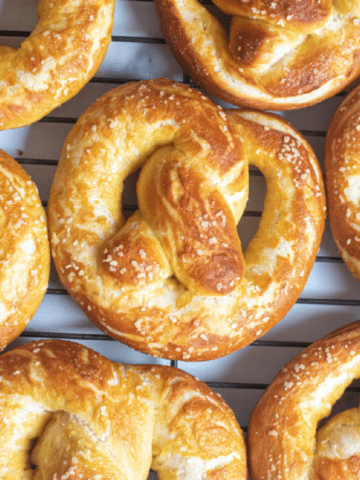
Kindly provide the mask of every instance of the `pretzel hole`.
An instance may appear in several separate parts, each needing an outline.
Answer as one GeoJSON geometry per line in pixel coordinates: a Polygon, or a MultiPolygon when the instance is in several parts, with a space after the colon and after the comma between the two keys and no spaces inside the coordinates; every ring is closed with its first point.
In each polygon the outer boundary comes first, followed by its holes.
{"type": "MultiPolygon", "coordinates": [[[[89,426],[81,422],[76,416],[62,410],[58,410],[53,412],[49,420],[36,440],[30,452],[30,461],[32,470],[37,470],[42,478],[68,477],[70,471],[85,468],[89,467],[89,472],[93,472],[92,458],[90,458],[86,452],[92,451],[96,453],[96,446],[101,443],[89,426]]],[[[103,452],[98,452],[93,456],[99,459],[100,463],[104,458],[103,452]]],[[[106,447],[105,450],[105,459],[106,457],[106,447]]]]}
{"type": "Polygon", "coordinates": [[[138,202],[136,189],[136,185],[141,169],[142,168],[138,168],[138,169],[131,173],[124,181],[124,186],[121,203],[122,207],[122,212],[125,219],[126,220],[135,212],[138,207],[138,202]]]}
{"type": "Polygon", "coordinates": [[[350,387],[346,390],[342,396],[334,405],[330,415],[320,421],[317,429],[314,462],[314,468],[319,479],[348,478],[349,472],[357,474],[350,478],[358,478],[360,463],[360,421],[359,398],[359,381],[354,381],[350,387]]]}
{"type": "Polygon", "coordinates": [[[30,440],[30,444],[28,458],[28,462],[29,462],[24,469],[24,471],[29,470],[36,470],[37,466],[32,462],[32,452],[39,438],[40,437],[36,437],[30,440]]]}
{"type": "Polygon", "coordinates": [[[354,380],[339,399],[333,406],[331,411],[329,415],[320,420],[317,429],[318,431],[322,427],[332,418],[336,415],[348,409],[355,408],[359,408],[359,398],[360,384],[360,380],[354,380]]]}
{"type": "Polygon", "coordinates": [[[54,420],[54,416],[52,414],[48,413],[39,426],[40,430],[37,431],[37,435],[29,440],[28,457],[28,464],[25,466],[24,471],[28,470],[32,470],[34,471],[38,469],[38,466],[34,455],[36,451],[36,448],[39,444],[44,434],[54,420]]]}
{"type": "Polygon", "coordinates": [[[264,207],[265,200],[267,189],[265,177],[257,167],[251,165],[249,175],[249,198],[246,210],[244,214],[241,218],[237,226],[237,230],[242,244],[243,251],[246,251],[247,246],[258,231],[259,225],[264,207]]]}
{"type": "MultiPolygon", "coordinates": [[[[106,441],[100,441],[93,430],[74,415],[62,410],[53,412],[50,418],[45,424],[39,436],[31,441],[31,447],[29,451],[29,464],[25,470],[30,468],[38,472],[39,478],[70,478],[88,478],[95,478],[99,471],[99,466],[108,470],[108,478],[115,478],[119,465],[115,466],[116,460],[107,445],[106,441]]],[[[149,480],[154,480],[158,478],[157,473],[151,470],[149,480]]]]}

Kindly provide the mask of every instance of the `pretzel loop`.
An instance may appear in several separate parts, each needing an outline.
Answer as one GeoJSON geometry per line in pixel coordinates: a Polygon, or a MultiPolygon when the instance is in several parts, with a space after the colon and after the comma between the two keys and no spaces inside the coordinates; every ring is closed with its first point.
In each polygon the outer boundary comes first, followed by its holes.
{"type": "Polygon", "coordinates": [[[0,130],[28,125],[38,120],[76,94],[95,74],[103,59],[110,41],[115,0],[82,0],[74,2],[73,0],[40,0],[38,7],[39,21],[30,36],[24,40],[19,49],[0,47],[0,130]]]}
{"type": "Polygon", "coordinates": [[[44,342],[33,342],[6,353],[0,359],[0,425],[2,440],[0,444],[0,477],[9,479],[68,478],[146,480],[151,468],[157,471],[159,479],[166,480],[181,478],[185,480],[245,480],[247,476],[245,445],[241,430],[232,412],[222,399],[203,383],[182,371],[164,366],[140,365],[134,366],[118,364],[83,346],[70,342],[49,340],[44,342]]]}
{"type": "Polygon", "coordinates": [[[360,177],[360,167],[359,163],[360,153],[360,126],[359,115],[360,111],[359,92],[359,86],[350,92],[333,117],[328,130],[325,149],[325,170],[329,211],[329,221],[336,245],[346,264],[356,279],[360,280],[360,197],[359,193],[360,177]]]}
{"type": "Polygon", "coordinates": [[[277,480],[282,477],[291,480],[335,480],[339,478],[358,478],[360,457],[360,422],[359,409],[350,409],[335,416],[316,432],[319,422],[330,414],[333,406],[353,380],[360,377],[360,322],[355,322],[336,331],[315,343],[294,358],[274,379],[256,406],[252,413],[249,425],[249,439],[251,478],[255,480],[277,480]]]}
{"type": "Polygon", "coordinates": [[[41,302],[47,289],[50,265],[50,252],[46,219],[46,214],[43,208],[35,185],[27,174],[12,157],[0,150],[0,274],[0,351],[4,349],[8,344],[20,335],[30,321],[41,302]]]}
{"type": "Polygon", "coordinates": [[[324,203],[321,173],[311,148],[287,123],[272,115],[246,111],[224,112],[194,90],[165,80],[128,84],[105,95],[84,114],[69,135],[64,147],[49,199],[49,219],[54,260],[63,283],[91,319],[109,334],[140,350],[171,358],[202,359],[221,356],[243,346],[266,331],[286,313],[300,293],[310,272],[319,244],[324,223],[324,203]],[[243,212],[248,193],[248,163],[259,166],[269,181],[268,194],[259,230],[245,253],[245,264],[235,227],[243,212]],[[124,224],[119,207],[125,176],[142,164],[137,189],[139,209],[124,224]]]}
{"type": "Polygon", "coordinates": [[[217,16],[213,15],[197,0],[154,0],[164,36],[173,53],[186,72],[208,92],[232,104],[271,110],[284,110],[304,107],[318,102],[335,94],[356,79],[359,74],[358,58],[360,46],[360,10],[357,2],[342,2],[299,0],[289,2],[266,0],[218,0],[214,2],[223,12],[217,16]],[[232,16],[228,33],[217,17],[224,17],[224,12],[232,16]]]}

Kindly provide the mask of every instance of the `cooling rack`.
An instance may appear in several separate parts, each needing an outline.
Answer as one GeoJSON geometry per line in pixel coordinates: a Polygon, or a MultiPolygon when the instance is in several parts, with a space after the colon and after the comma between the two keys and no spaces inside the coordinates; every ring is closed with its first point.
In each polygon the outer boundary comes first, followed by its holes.
{"type": "MultiPolygon", "coordinates": [[[[282,321],[260,339],[239,351],[219,360],[189,363],[184,361],[172,362],[141,354],[109,338],[94,326],[77,306],[61,285],[53,266],[47,292],[41,305],[26,330],[9,348],[39,338],[61,338],[76,341],[91,347],[114,361],[133,363],[171,364],[196,376],[208,384],[223,397],[233,410],[245,433],[251,411],[264,390],[282,366],[309,344],[338,327],[360,318],[360,284],[351,275],[339,255],[326,220],[325,233],[310,277],[298,301],[282,321]]],[[[5,150],[21,164],[37,184],[42,202],[46,207],[52,180],[65,138],[81,113],[105,92],[131,80],[166,77],[194,86],[190,78],[186,76],[166,45],[161,32],[152,0],[116,0],[115,17],[112,40],[105,59],[95,77],[71,100],[34,125],[0,133],[0,148],[5,150]]],[[[343,99],[345,91],[328,100],[309,108],[280,114],[303,133],[312,146],[322,166],[326,131],[333,114],[343,99]]],[[[37,21],[37,0],[0,0],[0,44],[16,47],[31,32],[37,21]]],[[[257,170],[250,170],[250,199],[238,228],[242,242],[245,246],[255,232],[261,215],[266,188],[264,180],[257,170]]],[[[135,179],[133,175],[127,182],[124,197],[125,211],[130,212],[136,208],[135,179]]],[[[353,384],[335,409],[358,402],[360,388],[353,384]]],[[[213,98],[211,99],[226,108],[232,106],[213,98]]],[[[157,478],[153,472],[149,478],[157,478]]]]}

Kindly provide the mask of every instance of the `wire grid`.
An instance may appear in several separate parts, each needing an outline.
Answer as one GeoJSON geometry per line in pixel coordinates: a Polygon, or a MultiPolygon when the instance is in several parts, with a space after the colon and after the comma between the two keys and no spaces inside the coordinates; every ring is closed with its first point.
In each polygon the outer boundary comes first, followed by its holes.
{"type": "MultiPolygon", "coordinates": [[[[327,221],[326,232],[308,283],[303,293],[285,319],[264,336],[243,349],[241,354],[235,353],[224,359],[208,362],[161,361],[194,374],[220,393],[233,409],[245,433],[248,419],[255,403],[280,368],[306,346],[336,328],[360,317],[360,287],[347,270],[335,247],[327,221]],[[247,392],[252,392],[243,407],[240,400],[247,398],[247,392]]],[[[104,351],[108,353],[108,344],[112,348],[108,355],[117,359],[123,356],[113,351],[124,352],[127,347],[113,340],[94,327],[84,327],[85,319],[75,331],[60,324],[55,329],[50,317],[49,326],[44,327],[45,321],[54,313],[52,307],[62,310],[64,302],[69,305],[63,315],[71,315],[77,308],[59,281],[50,282],[45,298],[45,304],[18,340],[9,347],[39,338],[63,338],[89,344],[104,353],[100,344],[106,344],[104,351]]],[[[146,46],[149,60],[157,55],[156,47],[161,46],[166,52],[165,60],[171,58],[171,54],[156,24],[157,20],[152,0],[116,0],[116,11],[120,10],[118,17],[126,17],[115,22],[110,49],[122,51],[131,50],[131,44],[146,46]],[[137,34],[137,25],[147,23],[149,8],[151,12],[152,31],[158,32],[155,36],[146,33],[137,34]],[[122,26],[127,23],[126,12],[134,11],[141,12],[134,28],[128,25],[122,33],[122,26]]],[[[313,147],[322,166],[326,130],[332,115],[347,92],[342,92],[322,104],[295,112],[283,112],[283,116],[299,129],[313,147]]],[[[58,160],[47,154],[52,148],[39,151],[35,148],[17,148],[16,143],[23,128],[18,131],[0,132],[0,147],[8,151],[31,174],[36,170],[36,178],[50,182],[58,160]]],[[[71,104],[76,104],[76,97],[65,108],[61,107],[38,122],[35,127],[23,127],[27,129],[36,129],[36,135],[47,135],[55,129],[50,127],[60,127],[67,132],[76,121],[80,113],[72,114],[71,104]]],[[[83,90],[99,87],[105,91],[127,82],[147,78],[147,72],[137,77],[125,68],[110,74],[101,69],[83,90]]],[[[0,42],[11,45],[15,39],[18,43],[30,34],[31,28],[11,30],[3,26],[4,22],[0,20],[0,42]]],[[[262,211],[262,203],[256,199],[253,203],[248,204],[243,217],[246,226],[252,224],[248,237],[255,228],[262,211]]],[[[174,74],[174,78],[196,88],[196,86],[177,64],[175,60],[170,60],[169,72],[174,74]]],[[[257,170],[253,169],[249,171],[252,185],[249,192],[261,190],[264,196],[263,179],[257,170]]],[[[348,388],[343,404],[351,404],[360,390],[356,385],[348,388]]],[[[135,356],[135,363],[151,363],[157,360],[145,355],[135,356]]],[[[125,213],[136,210],[136,203],[125,201],[124,206],[125,213]]],[[[2,4],[10,13],[12,8],[9,0],[0,0],[0,19],[2,4]]],[[[43,204],[47,207],[47,195],[40,192],[43,204]]],[[[232,106],[211,98],[226,108],[232,106]]],[[[36,0],[28,0],[36,10],[36,0]]],[[[57,277],[52,266],[52,278],[57,277]]],[[[82,107],[75,107],[76,112],[82,107]]]]}

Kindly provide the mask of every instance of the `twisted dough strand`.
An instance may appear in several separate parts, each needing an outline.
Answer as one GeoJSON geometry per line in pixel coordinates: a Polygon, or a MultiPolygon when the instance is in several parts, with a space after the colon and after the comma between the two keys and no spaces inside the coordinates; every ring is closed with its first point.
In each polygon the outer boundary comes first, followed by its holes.
{"type": "Polygon", "coordinates": [[[325,157],[325,169],[330,226],[338,249],[349,269],[356,278],[360,281],[360,167],[360,122],[359,118],[360,112],[360,88],[356,87],[346,98],[336,112],[329,127],[326,140],[325,157]]]}
{"type": "Polygon", "coordinates": [[[360,377],[360,322],[358,321],[344,327],[316,342],[294,358],[275,378],[265,392],[253,411],[250,419],[248,436],[251,476],[252,480],[332,480],[343,479],[354,480],[358,478],[360,459],[359,409],[352,409],[339,414],[332,419],[316,433],[318,423],[330,414],[332,407],[352,381],[360,377]]]}
{"type": "Polygon", "coordinates": [[[150,467],[156,470],[160,480],[179,478],[185,480],[243,480],[247,479],[245,446],[241,431],[232,412],[222,399],[203,383],[182,371],[170,367],[145,365],[133,366],[117,364],[81,345],[64,341],[51,340],[31,343],[8,352],[0,357],[0,427],[2,439],[0,443],[0,479],[73,479],[88,478],[106,480],[140,480],[148,477],[150,467]]]}
{"type": "Polygon", "coordinates": [[[73,0],[40,0],[38,7],[39,21],[32,33],[21,45],[19,49],[0,47],[0,130],[32,124],[75,95],[95,74],[103,59],[110,41],[115,0],[82,0],[74,2],[73,0]]]}
{"type": "Polygon", "coordinates": [[[35,185],[27,174],[12,157],[0,149],[0,276],[0,352],[24,330],[40,304],[47,289],[50,265],[50,252],[46,216],[35,185]]]}
{"type": "Polygon", "coordinates": [[[233,16],[228,35],[224,28],[208,10],[196,0],[155,0],[161,28],[168,44],[185,71],[209,93],[235,105],[274,110],[296,109],[316,103],[337,93],[357,78],[360,72],[359,56],[360,46],[360,9],[357,1],[322,1],[298,0],[289,2],[274,0],[218,0],[214,2],[225,12],[233,16]]]}
{"type": "Polygon", "coordinates": [[[199,360],[223,356],[247,344],[264,333],[283,317],[299,296],[309,274],[319,246],[324,224],[324,196],[321,172],[312,150],[299,133],[278,117],[251,111],[224,112],[195,90],[165,79],[127,84],[104,95],[80,119],[69,135],[64,147],[51,191],[48,208],[53,257],[62,282],[91,320],[110,335],[142,351],[168,358],[199,360]],[[248,194],[248,163],[258,166],[268,180],[268,193],[259,230],[245,253],[245,265],[235,229],[244,209],[248,194]],[[145,162],[137,187],[139,210],[124,223],[120,206],[124,178],[145,162]]]}

